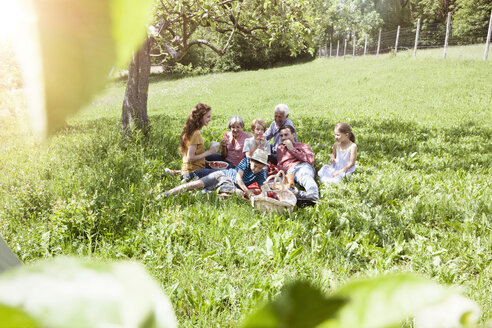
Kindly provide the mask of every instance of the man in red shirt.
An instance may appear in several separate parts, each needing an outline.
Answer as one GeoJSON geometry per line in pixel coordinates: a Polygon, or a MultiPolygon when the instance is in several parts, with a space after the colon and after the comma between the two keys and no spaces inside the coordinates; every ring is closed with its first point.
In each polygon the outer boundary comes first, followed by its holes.
{"type": "Polygon", "coordinates": [[[287,174],[294,174],[294,180],[300,185],[305,188],[305,191],[299,191],[297,195],[298,200],[312,203],[316,203],[319,198],[319,194],[318,187],[314,179],[315,175],[315,171],[313,167],[314,161],[314,154],[310,146],[304,143],[299,142],[295,142],[295,131],[293,127],[288,125],[286,125],[280,128],[279,133],[281,140],[281,144],[277,149],[278,167],[287,174]]]}

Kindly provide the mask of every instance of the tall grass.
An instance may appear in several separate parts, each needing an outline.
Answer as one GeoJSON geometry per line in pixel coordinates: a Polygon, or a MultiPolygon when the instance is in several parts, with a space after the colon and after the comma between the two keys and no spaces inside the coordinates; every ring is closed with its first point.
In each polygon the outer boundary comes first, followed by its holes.
{"type": "Polygon", "coordinates": [[[266,70],[177,78],[154,76],[149,93],[149,112],[153,127],[147,140],[136,137],[135,143],[123,143],[120,137],[119,117],[125,83],[115,82],[82,113],[69,121],[68,127],[45,143],[37,143],[15,122],[3,119],[0,131],[0,172],[0,232],[14,251],[26,263],[42,258],[66,254],[84,255],[110,259],[131,258],[143,262],[170,297],[182,327],[236,327],[240,319],[260,303],[275,296],[287,281],[306,278],[327,292],[350,278],[397,270],[418,272],[439,282],[458,286],[482,307],[482,324],[492,317],[492,251],[492,150],[491,145],[492,75],[491,62],[383,56],[351,60],[317,60],[309,63],[266,70]],[[311,145],[316,154],[316,168],[327,162],[333,140],[332,131],[336,122],[345,121],[353,126],[359,149],[357,173],[341,184],[321,187],[321,202],[315,207],[301,208],[285,215],[257,213],[243,199],[220,200],[214,194],[186,193],[163,201],[155,199],[159,193],[178,184],[180,178],[164,175],[164,167],[180,167],[180,158],[177,149],[180,132],[189,111],[198,102],[209,103],[213,109],[213,122],[202,131],[207,144],[222,137],[229,116],[239,113],[247,123],[257,116],[271,122],[276,103],[287,103],[291,109],[290,117],[298,127],[300,140],[311,145]]]}

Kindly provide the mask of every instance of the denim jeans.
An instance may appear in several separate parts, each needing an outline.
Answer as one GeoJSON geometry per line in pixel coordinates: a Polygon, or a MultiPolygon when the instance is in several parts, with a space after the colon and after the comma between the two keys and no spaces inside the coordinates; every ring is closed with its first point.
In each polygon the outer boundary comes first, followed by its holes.
{"type": "Polygon", "coordinates": [[[304,191],[299,191],[297,195],[298,198],[311,197],[315,198],[317,201],[319,198],[319,194],[318,187],[314,179],[315,175],[315,170],[310,164],[306,163],[301,163],[292,168],[287,171],[287,174],[294,174],[294,180],[301,186],[306,190],[304,191]]]}
{"type": "Polygon", "coordinates": [[[187,180],[191,180],[195,177],[201,178],[208,175],[209,174],[216,171],[216,170],[205,168],[201,168],[203,169],[200,169],[190,173],[182,175],[183,178],[187,180]]]}

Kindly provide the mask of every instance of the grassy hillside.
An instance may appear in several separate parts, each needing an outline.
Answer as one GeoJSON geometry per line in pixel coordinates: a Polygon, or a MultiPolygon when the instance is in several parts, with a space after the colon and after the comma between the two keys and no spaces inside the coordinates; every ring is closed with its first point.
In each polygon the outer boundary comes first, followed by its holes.
{"type": "Polygon", "coordinates": [[[0,133],[0,201],[0,233],[24,262],[64,254],[86,255],[111,259],[131,258],[143,262],[170,297],[182,327],[233,327],[257,305],[277,294],[283,284],[294,279],[308,279],[327,292],[351,278],[397,270],[417,272],[441,283],[459,286],[483,308],[482,323],[492,319],[492,222],[492,119],[492,63],[484,61],[381,56],[352,60],[323,60],[275,69],[184,78],[153,76],[149,96],[149,112],[152,122],[152,130],[148,142],[139,139],[133,144],[121,143],[119,119],[124,89],[124,82],[115,82],[85,110],[70,121],[68,128],[41,145],[26,134],[21,119],[2,118],[0,133]],[[179,135],[189,110],[198,102],[209,103],[213,109],[213,121],[202,131],[207,144],[220,138],[230,115],[240,114],[247,123],[258,116],[271,123],[274,105],[285,102],[291,109],[291,118],[298,127],[300,140],[311,145],[316,154],[316,168],[327,162],[329,150],[333,142],[333,125],[345,120],[353,126],[359,149],[357,173],[339,186],[321,186],[322,197],[318,206],[300,209],[286,215],[257,213],[243,199],[219,200],[214,194],[186,193],[164,201],[155,199],[159,193],[178,184],[180,178],[164,175],[164,167],[179,167],[181,159],[177,151],[179,135]]]}

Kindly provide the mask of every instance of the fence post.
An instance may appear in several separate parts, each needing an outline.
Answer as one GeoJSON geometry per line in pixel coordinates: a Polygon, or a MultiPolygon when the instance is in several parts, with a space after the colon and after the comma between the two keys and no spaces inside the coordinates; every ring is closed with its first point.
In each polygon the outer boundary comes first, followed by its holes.
{"type": "Polygon", "coordinates": [[[339,40],[337,40],[337,47],[336,56],[338,59],[339,55],[339,40]]]}
{"type": "Polygon", "coordinates": [[[356,40],[355,31],[353,34],[353,55],[352,59],[355,59],[355,55],[356,49],[355,51],[356,44],[356,40]]]}
{"type": "Polygon", "coordinates": [[[400,26],[398,26],[396,38],[395,44],[395,48],[394,52],[396,56],[397,53],[398,45],[400,30],[400,26]]]}
{"type": "Polygon", "coordinates": [[[417,27],[415,39],[414,51],[413,56],[415,57],[417,52],[418,44],[419,35],[420,25],[420,18],[419,18],[417,23],[417,27]]]}
{"type": "Polygon", "coordinates": [[[364,50],[364,56],[366,55],[367,47],[367,41],[368,37],[366,33],[365,37],[364,50]]]}
{"type": "Polygon", "coordinates": [[[329,58],[333,57],[332,56],[332,43],[330,40],[330,46],[329,50],[330,48],[329,52],[330,50],[329,54],[329,58]]]}
{"type": "Polygon", "coordinates": [[[444,51],[443,58],[445,59],[447,55],[447,50],[449,37],[450,23],[451,18],[451,14],[449,11],[448,14],[446,28],[446,33],[445,38],[444,51]]]}
{"type": "Polygon", "coordinates": [[[345,60],[347,45],[347,39],[345,39],[344,48],[344,54],[343,57],[344,55],[344,60],[345,60]]]}
{"type": "Polygon", "coordinates": [[[486,43],[484,55],[484,60],[487,60],[488,55],[489,47],[492,31],[492,11],[491,9],[491,14],[489,22],[488,34],[487,35],[486,43]]]}
{"type": "Polygon", "coordinates": [[[382,29],[380,27],[379,32],[378,40],[377,51],[376,56],[379,56],[380,47],[381,39],[381,33],[382,29]]]}

